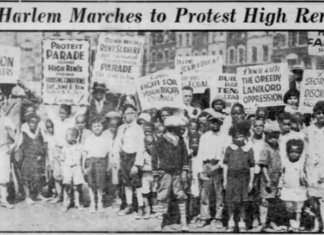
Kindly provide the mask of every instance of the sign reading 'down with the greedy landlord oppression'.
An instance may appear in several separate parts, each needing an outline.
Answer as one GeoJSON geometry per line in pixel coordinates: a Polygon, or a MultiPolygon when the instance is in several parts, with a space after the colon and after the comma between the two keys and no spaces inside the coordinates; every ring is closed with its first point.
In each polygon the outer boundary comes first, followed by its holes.
{"type": "Polygon", "coordinates": [[[99,36],[98,47],[92,75],[92,81],[94,82],[105,83],[111,92],[132,94],[136,92],[135,81],[141,74],[142,60],[144,41],[144,37],[138,36],[129,36],[117,34],[103,34],[99,36]]]}
{"type": "Polygon", "coordinates": [[[82,105],[88,104],[89,92],[89,52],[90,46],[89,41],[83,40],[43,40],[43,81],[42,94],[44,103],[51,104],[59,104],[82,105]]]}
{"type": "Polygon", "coordinates": [[[5,83],[10,84],[10,83],[14,84],[18,82],[16,81],[19,80],[20,72],[20,55],[21,51],[20,48],[7,46],[0,46],[0,82],[1,84],[5,83]]]}
{"type": "Polygon", "coordinates": [[[289,89],[288,68],[287,63],[279,63],[277,64],[269,64],[265,65],[255,66],[242,67],[237,69],[238,84],[239,94],[239,98],[246,108],[250,108],[272,106],[277,106],[284,105],[283,99],[285,92],[289,89]]]}

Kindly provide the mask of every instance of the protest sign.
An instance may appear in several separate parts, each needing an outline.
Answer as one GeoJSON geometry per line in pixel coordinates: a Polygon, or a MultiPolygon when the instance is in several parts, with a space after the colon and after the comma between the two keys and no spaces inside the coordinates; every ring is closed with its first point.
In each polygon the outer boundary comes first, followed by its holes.
{"type": "Polygon", "coordinates": [[[98,82],[106,84],[110,91],[118,93],[128,93],[130,94],[135,93],[135,80],[140,77],[141,73],[143,52],[144,48],[143,46],[145,38],[138,36],[130,36],[115,34],[103,34],[99,36],[97,52],[92,75],[92,82],[98,82]]]}
{"type": "Polygon", "coordinates": [[[283,100],[284,94],[288,91],[289,87],[288,71],[288,67],[287,63],[279,63],[277,64],[272,64],[253,66],[242,67],[237,69],[238,84],[239,92],[239,99],[242,104],[249,109],[256,109],[256,107],[279,106],[284,105],[283,100]]]}
{"type": "Polygon", "coordinates": [[[0,46],[0,83],[3,84],[8,84],[12,83],[13,84],[17,83],[17,80],[19,80],[20,72],[20,56],[21,52],[20,48],[7,46],[0,46]]]}
{"type": "Polygon", "coordinates": [[[89,65],[89,56],[90,46],[89,41],[85,40],[43,40],[42,44],[43,68],[42,93],[44,103],[49,104],[59,104],[82,105],[87,105],[89,96],[90,87],[89,76],[90,78],[89,65]]]}
{"type": "Polygon", "coordinates": [[[196,56],[176,57],[175,60],[175,69],[181,73],[182,74],[192,71],[196,70],[200,70],[217,72],[221,73],[222,71],[222,67],[223,63],[222,56],[219,55],[215,56],[196,56]]]}
{"type": "Polygon", "coordinates": [[[215,77],[217,73],[211,73],[210,71],[198,70],[200,71],[193,70],[195,71],[190,71],[190,72],[179,75],[180,76],[181,76],[182,87],[187,86],[189,86],[193,88],[193,93],[195,94],[204,93],[206,89],[210,87],[211,86],[211,82],[215,77]]]}
{"type": "Polygon", "coordinates": [[[299,107],[299,111],[303,113],[311,113],[313,112],[313,108],[317,101],[324,100],[324,70],[304,70],[303,79],[301,83],[300,98],[299,107]]]}
{"type": "Polygon", "coordinates": [[[238,83],[237,79],[236,74],[219,74],[213,79],[212,80],[210,88],[210,104],[216,98],[220,98],[226,101],[226,112],[228,112],[233,104],[234,103],[239,101],[238,87],[238,83]]]}
{"type": "Polygon", "coordinates": [[[182,108],[183,106],[183,102],[181,82],[177,72],[173,70],[162,70],[136,80],[136,86],[140,102],[143,110],[154,108],[159,109],[163,107],[182,108]]]}
{"type": "Polygon", "coordinates": [[[308,32],[308,51],[309,55],[313,55],[322,56],[324,55],[324,32],[308,32]]]}

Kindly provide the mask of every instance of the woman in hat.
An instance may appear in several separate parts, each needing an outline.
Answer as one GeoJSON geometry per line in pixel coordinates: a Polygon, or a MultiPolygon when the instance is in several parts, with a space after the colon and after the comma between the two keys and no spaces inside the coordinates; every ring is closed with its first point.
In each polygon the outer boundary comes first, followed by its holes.
{"type": "Polygon", "coordinates": [[[103,83],[99,83],[95,82],[93,85],[92,90],[93,88],[92,97],[86,113],[88,120],[88,127],[90,127],[90,124],[93,119],[100,117],[105,117],[105,116],[108,112],[115,111],[115,108],[113,104],[107,100],[105,96],[107,91],[108,91],[105,84],[103,83]]]}

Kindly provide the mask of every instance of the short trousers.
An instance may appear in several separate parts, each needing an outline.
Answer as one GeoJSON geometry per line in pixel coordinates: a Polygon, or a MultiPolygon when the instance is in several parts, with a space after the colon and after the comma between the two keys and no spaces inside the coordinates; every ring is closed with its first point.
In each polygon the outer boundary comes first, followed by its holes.
{"type": "Polygon", "coordinates": [[[287,211],[292,213],[301,212],[302,210],[303,204],[304,206],[304,201],[285,201],[285,206],[287,211]]]}
{"type": "Polygon", "coordinates": [[[70,184],[79,185],[84,183],[84,177],[83,177],[81,165],[76,165],[78,166],[72,166],[74,167],[68,166],[64,166],[63,169],[63,184],[70,184]]]}
{"type": "Polygon", "coordinates": [[[156,188],[154,184],[154,179],[152,173],[153,172],[143,172],[142,175],[142,186],[141,190],[143,194],[147,194],[151,192],[156,192],[156,188]]]}

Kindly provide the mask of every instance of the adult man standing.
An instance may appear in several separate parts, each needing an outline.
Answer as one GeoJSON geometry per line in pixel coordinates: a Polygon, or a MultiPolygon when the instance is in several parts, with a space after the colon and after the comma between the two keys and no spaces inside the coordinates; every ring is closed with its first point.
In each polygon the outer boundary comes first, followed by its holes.
{"type": "Polygon", "coordinates": [[[183,94],[184,109],[189,117],[190,118],[197,118],[201,112],[200,108],[198,108],[191,106],[191,104],[193,97],[193,88],[189,86],[185,86],[182,88],[183,94]]]}
{"type": "Polygon", "coordinates": [[[90,102],[90,106],[88,108],[86,113],[88,122],[88,127],[90,126],[91,120],[97,117],[105,117],[106,114],[111,111],[115,111],[115,108],[113,104],[107,100],[106,99],[105,95],[108,90],[105,84],[104,83],[100,83],[94,82],[92,90],[93,88],[92,96],[93,96],[90,102]]]}

